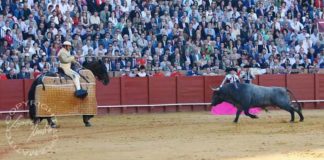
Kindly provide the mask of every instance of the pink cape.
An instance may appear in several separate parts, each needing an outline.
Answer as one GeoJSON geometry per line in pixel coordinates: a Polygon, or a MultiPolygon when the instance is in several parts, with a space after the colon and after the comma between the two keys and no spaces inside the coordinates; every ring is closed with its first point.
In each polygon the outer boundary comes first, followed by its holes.
{"type": "MultiPolygon", "coordinates": [[[[237,107],[236,109],[232,104],[225,102],[222,103],[212,107],[211,112],[214,115],[235,115],[237,111],[237,107]]],[[[257,114],[262,111],[261,110],[260,108],[251,108],[249,111],[249,113],[253,114],[257,114]]]]}

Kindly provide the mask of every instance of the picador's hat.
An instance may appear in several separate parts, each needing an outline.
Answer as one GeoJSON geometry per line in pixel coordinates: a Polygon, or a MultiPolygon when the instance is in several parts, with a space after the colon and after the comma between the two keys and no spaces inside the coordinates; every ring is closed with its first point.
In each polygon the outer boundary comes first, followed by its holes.
{"type": "Polygon", "coordinates": [[[71,42],[67,41],[66,41],[62,44],[65,45],[71,46],[71,42]]]}

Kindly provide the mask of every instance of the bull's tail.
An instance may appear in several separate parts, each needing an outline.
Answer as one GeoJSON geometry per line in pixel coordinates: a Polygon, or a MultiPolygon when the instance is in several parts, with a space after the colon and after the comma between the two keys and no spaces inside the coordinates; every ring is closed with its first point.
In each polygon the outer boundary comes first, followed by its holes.
{"type": "Polygon", "coordinates": [[[298,102],[298,101],[294,95],[292,91],[290,91],[287,87],[286,89],[287,91],[293,99],[294,100],[296,101],[298,108],[299,111],[303,110],[302,109],[302,107],[300,106],[302,106],[300,102],[298,102]]]}

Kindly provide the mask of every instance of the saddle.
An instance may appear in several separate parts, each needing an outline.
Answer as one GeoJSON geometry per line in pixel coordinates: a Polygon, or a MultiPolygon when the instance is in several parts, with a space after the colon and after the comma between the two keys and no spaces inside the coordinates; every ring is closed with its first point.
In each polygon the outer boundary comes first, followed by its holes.
{"type": "MultiPolygon", "coordinates": [[[[72,77],[69,76],[65,74],[64,70],[60,67],[58,67],[58,72],[56,73],[52,73],[43,75],[42,80],[43,83],[50,84],[56,84],[59,82],[57,81],[58,79],[60,83],[65,84],[70,82],[71,80],[72,82],[72,77]]],[[[91,71],[87,69],[82,69],[84,70],[79,70],[79,74],[81,78],[80,81],[80,83],[88,83],[95,82],[95,79],[91,71]]]]}
{"type": "MultiPolygon", "coordinates": [[[[76,90],[74,95],[79,98],[83,98],[82,99],[86,97],[88,94],[87,90],[85,90],[81,88],[80,90],[76,90]]],[[[67,77],[72,80],[72,77],[71,77],[66,74],[65,74],[64,70],[60,67],[58,67],[58,72],[57,72],[60,78],[63,77],[66,79],[66,77],[67,77]]],[[[79,73],[80,77],[85,80],[85,81],[89,83],[89,82],[83,75],[79,73]]]]}
{"type": "Polygon", "coordinates": [[[80,80],[81,87],[86,90],[81,90],[82,93],[76,93],[76,89],[73,81],[71,77],[65,75],[63,70],[60,68],[56,75],[45,75],[41,77],[42,84],[37,86],[35,94],[36,114],[39,117],[48,117],[52,115],[60,116],[77,115],[95,115],[97,112],[97,105],[95,89],[96,89],[96,80],[93,74],[90,70],[84,69],[80,70],[79,73],[81,77],[80,80]],[[81,98],[76,95],[77,94],[81,95],[81,98]]]}

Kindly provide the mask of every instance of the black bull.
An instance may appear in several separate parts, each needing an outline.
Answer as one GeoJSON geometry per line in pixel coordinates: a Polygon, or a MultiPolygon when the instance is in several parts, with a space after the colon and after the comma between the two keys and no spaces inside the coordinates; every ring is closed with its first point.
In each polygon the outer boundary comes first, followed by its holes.
{"type": "Polygon", "coordinates": [[[236,124],[242,111],[244,111],[245,115],[254,118],[258,118],[257,116],[249,113],[249,108],[254,107],[260,107],[264,109],[268,106],[276,106],[284,110],[288,111],[291,115],[291,122],[294,122],[294,112],[297,112],[300,118],[300,122],[301,121],[305,120],[301,111],[301,105],[297,102],[298,107],[295,108],[291,100],[293,96],[292,92],[285,88],[281,87],[267,87],[250,84],[237,84],[236,88],[234,84],[224,84],[221,88],[213,89],[213,93],[211,105],[214,106],[223,102],[227,102],[233,104],[237,109],[236,117],[234,121],[236,124]]]}

